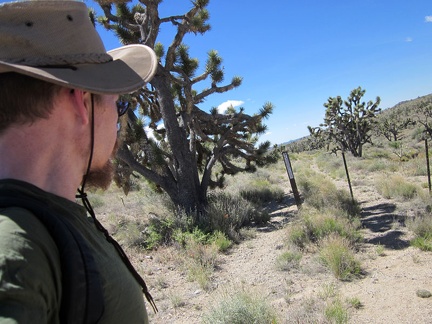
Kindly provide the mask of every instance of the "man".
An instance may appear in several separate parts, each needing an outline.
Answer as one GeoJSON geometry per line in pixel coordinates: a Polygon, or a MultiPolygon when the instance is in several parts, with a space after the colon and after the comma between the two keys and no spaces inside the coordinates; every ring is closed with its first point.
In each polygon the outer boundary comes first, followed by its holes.
{"type": "Polygon", "coordinates": [[[88,322],[111,323],[148,323],[143,297],[139,284],[143,286],[146,296],[152,302],[144,284],[117,243],[112,239],[96,219],[86,197],[85,186],[92,185],[106,188],[112,177],[111,159],[116,141],[118,117],[127,111],[127,104],[118,101],[120,95],[140,89],[157,71],[157,58],[153,51],[144,45],[125,46],[107,53],[99,36],[90,22],[85,4],[74,1],[29,1],[0,4],[0,197],[4,203],[0,207],[0,323],[75,323],[88,322]],[[82,297],[76,291],[83,284],[77,281],[75,272],[83,272],[93,291],[84,315],[80,313],[82,297]],[[54,231],[43,220],[48,215],[54,215],[54,231]],[[71,248],[69,241],[63,239],[65,235],[77,241],[78,248],[71,248]],[[76,203],[76,190],[81,186],[78,197],[83,199],[84,207],[76,203]],[[69,256],[76,251],[80,257],[69,256]]]}

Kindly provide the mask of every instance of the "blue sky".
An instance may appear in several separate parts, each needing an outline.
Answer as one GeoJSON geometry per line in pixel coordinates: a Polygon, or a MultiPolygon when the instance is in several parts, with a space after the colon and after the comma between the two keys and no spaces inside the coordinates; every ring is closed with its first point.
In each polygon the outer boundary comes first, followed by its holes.
{"type": "MultiPolygon", "coordinates": [[[[360,1],[342,0],[271,0],[267,1],[245,0],[211,0],[209,6],[211,31],[203,35],[189,35],[184,42],[190,46],[190,53],[204,65],[207,52],[212,49],[217,50],[223,61],[226,82],[234,76],[243,76],[243,84],[238,88],[223,94],[213,94],[200,107],[205,110],[230,102],[244,107],[247,113],[254,114],[265,102],[272,102],[275,107],[274,113],[265,122],[268,127],[268,133],[260,138],[278,144],[307,135],[307,125],[318,126],[323,120],[325,109],[323,105],[329,97],[340,96],[346,98],[351,90],[360,86],[366,90],[365,100],[375,100],[376,96],[381,96],[381,109],[389,108],[401,101],[417,98],[432,92],[432,0],[364,0],[360,1]]],[[[165,0],[160,6],[160,16],[183,14],[192,6],[190,0],[165,0]]],[[[102,31],[102,37],[108,50],[119,44],[112,35],[102,31]]],[[[162,27],[160,41],[166,45],[171,41],[170,26],[162,27]]],[[[203,82],[202,87],[209,86],[203,82]]]]}

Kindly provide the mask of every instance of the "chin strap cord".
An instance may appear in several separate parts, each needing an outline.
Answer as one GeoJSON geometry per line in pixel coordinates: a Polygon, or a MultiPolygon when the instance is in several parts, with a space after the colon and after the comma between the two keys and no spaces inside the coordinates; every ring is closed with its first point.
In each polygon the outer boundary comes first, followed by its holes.
{"type": "Polygon", "coordinates": [[[92,117],[91,124],[91,150],[88,164],[86,173],[84,176],[81,188],[78,188],[76,198],[81,199],[84,206],[92,218],[97,229],[103,233],[107,241],[113,245],[123,262],[126,266],[135,279],[142,288],[142,291],[148,301],[152,307],[154,312],[158,312],[157,307],[151,295],[148,290],[147,286],[143,278],[141,277],[132,264],[121,246],[109,233],[104,227],[98,220],[93,209],[85,191],[85,186],[88,174],[89,174],[93,157],[94,145],[94,97],[92,93],[91,97],[91,101],[92,109],[91,113],[92,117]]]}

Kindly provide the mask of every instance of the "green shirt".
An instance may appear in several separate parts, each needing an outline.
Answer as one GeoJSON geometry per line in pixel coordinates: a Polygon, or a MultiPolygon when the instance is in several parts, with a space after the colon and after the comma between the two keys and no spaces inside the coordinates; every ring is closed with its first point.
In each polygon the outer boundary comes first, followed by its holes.
{"type": "MultiPolygon", "coordinates": [[[[59,252],[55,243],[45,227],[32,213],[25,209],[17,207],[0,209],[0,323],[59,323],[59,312],[62,293],[61,281],[62,277],[59,252]]],[[[34,197],[47,203],[58,216],[67,218],[83,236],[92,251],[100,273],[105,304],[105,310],[100,323],[148,323],[144,300],[140,287],[118,255],[115,249],[95,227],[92,219],[88,217],[85,208],[71,201],[46,192],[32,185],[17,180],[0,180],[0,189],[5,189],[18,195],[34,197]]]]}

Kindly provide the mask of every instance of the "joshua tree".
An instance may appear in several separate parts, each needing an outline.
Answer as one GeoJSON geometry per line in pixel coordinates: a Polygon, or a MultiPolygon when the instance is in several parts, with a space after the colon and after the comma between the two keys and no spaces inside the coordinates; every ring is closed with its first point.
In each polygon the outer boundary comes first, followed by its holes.
{"type": "Polygon", "coordinates": [[[127,1],[115,1],[100,0],[99,3],[105,15],[97,19],[104,27],[115,32],[123,44],[145,44],[155,49],[159,59],[159,66],[155,77],[148,85],[137,92],[126,97],[135,106],[135,110],[129,112],[127,120],[123,120],[120,133],[121,143],[118,155],[118,173],[117,182],[127,191],[129,187],[130,176],[137,173],[143,176],[158,188],[168,194],[176,206],[196,215],[206,210],[208,188],[223,185],[224,175],[245,171],[254,171],[256,166],[265,164],[272,159],[266,153],[271,144],[267,141],[257,146],[258,136],[266,132],[266,127],[262,122],[272,113],[273,107],[271,103],[265,103],[258,113],[251,115],[246,114],[243,108],[237,109],[231,108],[225,113],[221,113],[215,108],[205,107],[205,100],[209,95],[226,92],[241,85],[242,78],[234,76],[229,83],[222,85],[224,78],[222,59],[215,50],[210,50],[203,71],[199,73],[199,61],[189,56],[189,47],[182,42],[186,34],[203,34],[210,29],[207,7],[209,0],[198,0],[190,2],[191,8],[187,13],[161,18],[159,13],[160,0],[141,0],[133,6],[127,1]],[[170,44],[162,44],[156,41],[163,24],[170,24],[177,30],[170,44]],[[196,90],[198,82],[201,90],[196,90]],[[215,165],[219,171],[214,173],[215,165]],[[202,83],[208,84],[203,88],[202,83]]]}

